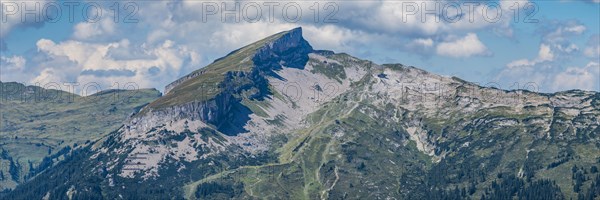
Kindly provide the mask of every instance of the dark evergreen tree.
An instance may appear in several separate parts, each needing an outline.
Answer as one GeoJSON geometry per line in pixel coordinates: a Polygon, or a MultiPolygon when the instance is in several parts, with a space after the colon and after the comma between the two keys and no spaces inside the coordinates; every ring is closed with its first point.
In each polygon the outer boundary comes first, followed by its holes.
{"type": "Polygon", "coordinates": [[[524,180],[513,175],[503,177],[502,181],[494,180],[489,188],[485,190],[484,194],[482,194],[481,199],[493,199],[508,200],[517,199],[538,200],[543,200],[564,199],[564,196],[561,191],[559,187],[553,181],[545,180],[537,180],[527,183],[524,180]]]}
{"type": "Polygon", "coordinates": [[[565,199],[565,198],[560,189],[554,181],[546,180],[537,180],[532,182],[529,186],[518,193],[518,199],[531,200],[554,200],[565,199]]]}

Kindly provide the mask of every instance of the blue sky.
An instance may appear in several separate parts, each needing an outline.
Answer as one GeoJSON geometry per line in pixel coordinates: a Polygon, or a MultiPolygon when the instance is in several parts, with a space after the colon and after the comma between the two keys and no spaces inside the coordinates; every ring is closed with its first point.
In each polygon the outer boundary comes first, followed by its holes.
{"type": "Polygon", "coordinates": [[[102,89],[120,88],[133,84],[141,88],[155,88],[162,90],[166,84],[194,70],[202,67],[233,50],[272,34],[299,26],[303,27],[305,37],[315,48],[343,52],[379,63],[398,63],[415,66],[439,74],[457,77],[484,85],[493,85],[505,89],[519,89],[533,83],[539,92],[553,92],[571,89],[600,91],[600,4],[598,0],[580,1],[341,1],[285,1],[274,7],[273,19],[269,19],[268,1],[239,1],[239,23],[230,15],[222,20],[222,10],[235,8],[235,1],[133,1],[129,4],[122,1],[55,1],[51,0],[22,2],[3,0],[0,39],[1,44],[0,75],[1,81],[13,81],[44,86],[49,83],[78,83],[80,88],[90,84],[99,84],[102,89]],[[20,12],[27,7],[31,9],[38,2],[41,16],[62,16],[54,21],[34,21],[33,14],[23,17],[20,12]],[[438,4],[440,8],[432,11],[442,18],[436,23],[434,15],[420,15],[423,9],[433,8],[438,4]],[[247,20],[256,15],[255,6],[260,7],[262,16],[259,20],[247,20]],[[294,15],[293,8],[298,8],[303,17],[297,21],[292,20],[294,15]],[[462,13],[460,20],[452,23],[443,19],[456,17],[462,13]],[[71,14],[66,4],[78,2],[71,14]],[[319,20],[314,19],[315,4],[319,9],[319,20]],[[538,23],[524,23],[526,15],[538,23]],[[501,8],[502,15],[493,19],[498,10],[495,4],[501,8]],[[420,10],[411,16],[411,7],[420,10]],[[99,9],[103,14],[92,20],[99,9]],[[515,9],[520,15],[515,23],[515,9]],[[116,6],[120,12],[115,21],[116,6]],[[470,3],[479,3],[469,10],[470,3]],[[60,11],[48,5],[58,5],[60,11]],[[460,6],[462,12],[455,9],[454,5],[460,6]],[[469,21],[469,14],[473,14],[473,21],[469,21]],[[289,8],[286,16],[283,7],[289,8]],[[211,7],[218,10],[210,13],[211,7]],[[69,20],[69,15],[73,15],[73,21],[69,20]]]}

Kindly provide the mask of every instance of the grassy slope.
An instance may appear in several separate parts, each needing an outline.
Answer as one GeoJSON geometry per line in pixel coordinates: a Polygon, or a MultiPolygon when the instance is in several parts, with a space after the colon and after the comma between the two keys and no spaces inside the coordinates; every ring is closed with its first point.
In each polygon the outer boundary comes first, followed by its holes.
{"type": "MultiPolygon", "coordinates": [[[[549,141],[540,138],[542,127],[522,124],[530,118],[550,118],[549,114],[533,109],[526,109],[519,113],[505,107],[497,107],[481,110],[469,115],[459,112],[440,114],[454,116],[449,118],[422,117],[425,128],[434,139],[441,134],[445,135],[436,142],[440,149],[451,151],[440,163],[433,162],[431,157],[417,150],[415,142],[403,138],[406,133],[400,124],[388,121],[391,117],[386,115],[395,108],[379,108],[357,99],[357,94],[347,94],[361,105],[352,110],[347,109],[354,107],[338,99],[332,101],[323,109],[317,111],[309,116],[315,124],[310,128],[298,131],[294,135],[285,145],[278,150],[279,162],[260,166],[246,166],[222,172],[186,185],[184,189],[186,199],[196,199],[194,195],[199,185],[206,183],[243,183],[246,197],[266,199],[288,198],[301,199],[334,198],[383,198],[387,196],[397,196],[408,199],[421,198],[432,198],[431,186],[441,190],[452,191],[454,187],[469,189],[471,181],[475,181],[477,190],[470,198],[480,198],[486,188],[491,187],[493,181],[503,180],[499,176],[519,175],[520,171],[524,171],[523,179],[532,173],[532,180],[554,179],[565,196],[575,198],[578,194],[573,192],[571,169],[574,165],[588,169],[599,164],[600,148],[584,140],[571,140],[553,139],[549,141]],[[512,119],[521,123],[508,128],[497,128],[492,119],[512,119]],[[492,120],[477,127],[463,127],[478,119],[492,120]],[[567,158],[567,161],[555,167],[548,167],[553,163],[567,158]],[[341,138],[337,138],[333,135],[341,130],[345,135],[341,138]],[[378,115],[368,115],[369,111],[378,115]],[[464,146],[467,141],[470,145],[464,146]]],[[[586,174],[587,180],[583,187],[588,187],[595,174],[586,174]]],[[[360,91],[361,83],[354,85],[360,91]]],[[[563,129],[559,129],[550,133],[555,134],[563,129]]],[[[312,73],[323,73],[321,69],[312,73]]]]}
{"type": "MultiPolygon", "coordinates": [[[[0,137],[0,148],[4,149],[13,160],[21,165],[21,176],[30,172],[28,162],[32,162],[35,168],[43,158],[56,153],[64,147],[84,144],[89,141],[94,141],[113,130],[117,129],[127,117],[144,105],[159,97],[160,93],[152,88],[132,91],[110,91],[84,97],[66,93],[61,94],[61,98],[53,98],[28,101],[23,101],[20,95],[11,95],[16,98],[5,98],[0,102],[1,112],[0,137]]],[[[0,170],[8,176],[9,161],[3,160],[0,164],[0,170]]],[[[11,181],[6,179],[0,182],[0,191],[2,186],[12,186],[11,181]]]]}
{"type": "MultiPolygon", "coordinates": [[[[435,117],[418,112],[410,113],[393,106],[376,107],[368,99],[363,100],[360,93],[369,87],[365,80],[353,85],[354,90],[335,99],[319,110],[309,116],[314,125],[290,134],[286,144],[277,149],[278,161],[262,165],[236,166],[213,172],[207,172],[203,179],[187,179],[183,191],[187,198],[194,199],[198,187],[206,183],[223,183],[227,185],[236,185],[230,183],[243,183],[243,197],[250,198],[279,199],[283,198],[306,199],[328,198],[377,199],[392,196],[408,199],[433,199],[430,195],[436,193],[433,189],[450,190],[455,187],[466,188],[474,181],[478,190],[471,198],[478,199],[484,190],[503,174],[518,175],[524,167],[524,174],[533,174],[533,179],[555,179],[566,197],[576,197],[571,184],[570,169],[576,164],[587,169],[598,164],[599,147],[583,139],[566,141],[559,139],[539,139],[538,127],[520,124],[506,128],[496,128],[493,119],[513,119],[521,122],[533,117],[547,118],[552,116],[538,114],[532,110],[517,113],[506,107],[494,107],[467,114],[462,112],[440,113],[435,117]],[[431,157],[417,150],[417,143],[409,139],[404,128],[405,116],[411,116],[418,119],[441,151],[450,151],[438,164],[431,157]],[[566,157],[568,161],[554,167],[547,166],[566,157]],[[491,120],[475,126],[475,120],[491,120]],[[401,117],[400,122],[391,121],[392,117],[401,117]],[[349,101],[341,100],[342,96],[348,97],[349,101]],[[565,156],[564,152],[571,152],[565,156]],[[453,116],[448,118],[442,115],[453,116]]],[[[219,89],[206,93],[197,91],[206,86],[217,86],[227,71],[248,71],[252,65],[249,55],[270,38],[235,51],[228,59],[219,60],[203,69],[205,73],[182,83],[168,95],[151,104],[151,109],[159,109],[193,101],[201,101],[213,98],[219,89]]],[[[343,79],[340,73],[340,66],[323,66],[315,67],[313,73],[321,73],[333,79],[343,79]]],[[[260,102],[243,102],[249,107],[253,106],[259,107],[260,102]]],[[[568,128],[558,126],[551,132],[562,132],[568,128]]],[[[337,54],[331,56],[346,60],[347,55],[337,54]]],[[[595,174],[587,174],[587,186],[595,174]]],[[[401,66],[390,65],[386,67],[404,70],[401,66]]],[[[371,70],[370,63],[364,61],[364,67],[371,70]]],[[[444,107],[452,107],[454,102],[449,102],[444,107]]]]}
{"type": "Polygon", "coordinates": [[[253,66],[252,57],[256,51],[267,43],[276,40],[288,32],[282,32],[241,48],[235,51],[225,59],[219,59],[203,68],[193,72],[191,74],[195,73],[199,71],[204,71],[202,74],[183,82],[179,85],[173,88],[169,93],[153,102],[145,109],[141,112],[146,112],[150,109],[154,110],[158,110],[187,103],[197,101],[204,101],[209,100],[216,96],[220,91],[219,84],[223,81],[225,73],[232,71],[250,71],[253,66]]]}

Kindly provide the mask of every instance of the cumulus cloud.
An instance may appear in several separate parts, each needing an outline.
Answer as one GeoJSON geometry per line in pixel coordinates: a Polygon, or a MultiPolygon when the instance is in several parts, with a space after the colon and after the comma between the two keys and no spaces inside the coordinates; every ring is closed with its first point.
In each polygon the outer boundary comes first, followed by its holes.
{"type": "Polygon", "coordinates": [[[62,72],[54,68],[45,68],[35,77],[31,80],[31,84],[39,85],[43,85],[51,83],[61,83],[65,82],[64,72],[62,72]]]}
{"type": "Polygon", "coordinates": [[[433,39],[429,38],[418,38],[411,41],[405,45],[405,48],[414,53],[419,53],[424,56],[430,56],[429,52],[433,49],[434,43],[435,43],[433,39]]]}
{"type": "MultiPolygon", "coordinates": [[[[143,88],[160,88],[179,77],[181,68],[182,69],[187,65],[198,65],[199,62],[197,53],[185,46],[177,45],[172,41],[168,40],[157,46],[138,47],[145,50],[142,53],[146,55],[129,59],[114,59],[109,52],[115,49],[125,51],[134,49],[127,40],[112,43],[104,44],[89,43],[71,40],[57,43],[47,39],[42,39],[37,42],[37,46],[40,53],[48,56],[50,60],[62,60],[67,63],[68,69],[63,68],[62,65],[55,65],[49,66],[40,71],[38,75],[32,79],[32,82],[53,81],[59,81],[64,82],[70,79],[67,74],[75,75],[73,80],[81,84],[91,83],[91,82],[100,84],[104,88],[116,85],[121,85],[132,82],[143,88]]],[[[48,61],[44,61],[40,64],[44,65],[48,61]]]]}
{"type": "Polygon", "coordinates": [[[552,86],[554,90],[565,90],[574,89],[591,90],[600,91],[600,64],[596,62],[590,62],[584,67],[569,67],[564,71],[559,73],[555,76],[553,81],[552,86]]]}
{"type": "Polygon", "coordinates": [[[73,35],[75,39],[82,40],[94,39],[95,37],[102,36],[107,36],[113,34],[116,30],[116,25],[111,18],[106,17],[98,22],[81,22],[75,25],[73,35]]]}
{"type": "Polygon", "coordinates": [[[256,41],[275,33],[280,31],[287,30],[297,27],[292,24],[276,24],[272,25],[267,23],[239,23],[237,24],[231,24],[223,25],[217,29],[213,30],[209,36],[210,40],[209,45],[214,48],[229,49],[235,49],[248,44],[251,42],[256,41]]]}
{"type": "Polygon", "coordinates": [[[529,1],[484,1],[462,2],[441,0],[443,1],[368,1],[370,2],[359,1],[345,2],[342,4],[345,10],[352,10],[348,12],[339,13],[340,22],[340,26],[369,31],[375,33],[400,34],[412,38],[425,37],[429,37],[442,34],[461,34],[471,32],[478,30],[491,30],[498,35],[506,37],[513,37],[513,29],[510,24],[513,20],[515,5],[519,6],[521,10],[528,5],[529,1]],[[435,14],[424,14],[424,10],[435,10],[435,14]]]}
{"type": "Polygon", "coordinates": [[[587,28],[585,26],[581,25],[573,25],[571,26],[565,27],[565,31],[567,32],[571,32],[576,34],[580,34],[584,32],[587,28]]]}
{"type": "Polygon", "coordinates": [[[480,55],[488,55],[490,54],[486,46],[479,40],[478,36],[474,33],[468,33],[464,38],[458,38],[454,40],[440,43],[436,48],[436,51],[438,55],[453,57],[462,58],[480,55]]]}
{"type": "MultiPolygon", "coordinates": [[[[503,1],[496,3],[480,2],[471,9],[465,4],[458,2],[462,13],[449,12],[446,16],[442,16],[444,6],[450,4],[454,5],[456,1],[366,1],[332,2],[338,9],[333,18],[337,20],[337,23],[323,23],[325,17],[331,10],[321,11],[320,16],[315,24],[315,19],[310,8],[315,2],[296,2],[302,7],[303,15],[301,20],[295,23],[287,23],[282,16],[282,7],[287,3],[281,3],[276,7],[273,21],[268,21],[268,14],[264,7],[262,20],[254,23],[247,23],[242,19],[240,23],[235,23],[229,17],[223,23],[220,13],[205,18],[197,12],[202,9],[202,2],[184,0],[173,2],[147,2],[143,4],[139,14],[141,22],[150,30],[146,37],[146,42],[151,44],[176,37],[178,42],[187,44],[196,48],[212,48],[215,54],[220,55],[247,43],[242,41],[253,41],[271,33],[288,29],[295,26],[303,26],[307,37],[314,40],[313,44],[319,48],[338,49],[346,51],[370,51],[364,48],[383,48],[423,55],[435,54],[436,48],[428,48],[417,43],[409,45],[413,41],[424,38],[433,43],[448,42],[440,35],[454,34],[461,35],[480,30],[490,30],[502,36],[512,37],[512,29],[509,24],[513,19],[511,8],[516,3],[523,7],[528,1],[503,1]],[[497,21],[491,22],[489,18],[484,16],[488,12],[482,10],[490,5],[500,5],[503,15],[497,21]],[[414,4],[420,10],[414,15],[405,15],[403,6],[407,3],[414,4]],[[438,15],[421,15],[423,7],[430,9],[437,8],[438,15]],[[455,22],[450,22],[444,18],[457,16],[461,19],[455,22]],[[311,34],[316,30],[321,34],[311,34]],[[474,17],[471,21],[470,14],[474,17]]],[[[211,57],[218,57],[208,52],[204,55],[211,57]]],[[[229,7],[233,1],[224,1],[229,7]]],[[[249,3],[241,2],[241,7],[249,3]]],[[[325,3],[321,3],[319,7],[323,7],[325,3]]],[[[494,13],[492,8],[488,13],[494,13]]]]}
{"type": "Polygon", "coordinates": [[[538,27],[540,28],[536,31],[542,34],[544,42],[552,43],[561,42],[568,39],[567,37],[579,35],[583,33],[587,29],[584,25],[577,21],[571,20],[569,21],[552,21],[548,24],[538,27]]]}
{"type": "Polygon", "coordinates": [[[542,37],[542,42],[550,47],[557,55],[561,55],[563,57],[567,57],[571,56],[580,51],[579,47],[571,41],[571,38],[577,37],[582,35],[588,28],[578,21],[570,20],[568,21],[552,21],[545,25],[539,27],[537,31],[542,37]]]}
{"type": "Polygon", "coordinates": [[[498,72],[497,76],[495,78],[495,82],[505,86],[510,86],[514,88],[523,88],[524,85],[531,85],[535,87],[534,91],[548,92],[549,90],[548,84],[551,80],[552,74],[556,73],[554,68],[550,65],[544,64],[540,64],[536,66],[526,65],[522,65],[518,67],[505,68],[498,72]]]}
{"type": "MultiPolygon", "coordinates": [[[[600,90],[600,70],[597,61],[590,61],[586,66],[580,67],[574,66],[568,67],[564,67],[579,50],[578,46],[571,42],[571,39],[582,35],[588,29],[577,21],[554,21],[549,25],[542,27],[538,30],[542,37],[539,49],[538,54],[535,58],[527,59],[528,58],[519,59],[509,62],[504,69],[499,72],[496,79],[510,84],[516,83],[521,84],[533,82],[539,86],[542,91],[554,91],[574,89],[595,90],[600,90]]],[[[593,42],[595,36],[592,36],[583,54],[593,57],[595,52],[593,42]]]]}
{"type": "Polygon", "coordinates": [[[55,17],[50,13],[42,13],[45,12],[41,8],[44,4],[55,2],[54,0],[37,0],[31,1],[9,0],[2,0],[2,9],[0,9],[0,16],[2,16],[2,24],[0,27],[0,37],[4,37],[8,35],[14,28],[21,27],[21,28],[28,27],[39,27],[43,26],[48,17],[55,17]],[[34,18],[33,15],[22,17],[21,13],[20,11],[25,8],[32,10],[36,8],[36,4],[38,9],[35,9],[36,15],[34,16],[40,16],[38,19],[34,18]]]}
{"type": "Polygon", "coordinates": [[[548,27],[544,26],[537,31],[542,34],[542,38],[537,57],[532,59],[526,59],[526,58],[514,60],[506,65],[509,68],[513,68],[521,66],[534,66],[541,63],[565,60],[573,53],[580,49],[568,39],[580,35],[588,28],[575,21],[569,21],[565,22],[555,21],[548,27]]]}
{"type": "Polygon", "coordinates": [[[416,45],[416,46],[429,47],[433,46],[433,42],[434,43],[432,39],[430,38],[425,39],[421,38],[419,38],[412,41],[414,42],[410,43],[416,45]]]}
{"type": "MultiPolygon", "coordinates": [[[[100,21],[93,23],[84,22],[73,25],[72,38],[66,41],[39,40],[36,45],[39,54],[43,54],[44,59],[31,64],[38,66],[30,73],[36,75],[27,80],[56,79],[66,81],[99,81],[105,83],[117,81],[135,80],[145,87],[156,87],[160,89],[169,82],[207,64],[209,60],[222,56],[230,51],[277,32],[291,29],[302,25],[306,37],[315,48],[347,52],[359,56],[364,56],[379,48],[408,52],[424,55],[432,55],[439,49],[439,53],[452,57],[465,57],[488,54],[488,50],[472,31],[501,26],[506,28],[506,23],[490,23],[484,20],[478,12],[473,15],[477,17],[473,24],[464,19],[457,23],[449,23],[443,20],[436,22],[430,14],[423,23],[421,14],[411,15],[403,21],[401,2],[381,1],[335,2],[340,10],[334,17],[339,23],[322,23],[327,12],[322,12],[318,23],[314,23],[314,18],[309,11],[314,2],[299,2],[304,14],[298,23],[287,23],[282,17],[281,9],[285,3],[280,3],[272,21],[268,21],[268,16],[263,11],[263,19],[253,23],[222,22],[219,14],[212,16],[206,22],[197,11],[202,10],[202,2],[184,0],[173,2],[153,1],[138,3],[140,7],[137,16],[140,23],[132,24],[114,23],[111,16],[106,15],[100,21]],[[447,40],[436,35],[448,33],[463,34],[467,35],[463,38],[447,40]],[[448,52],[449,48],[455,49],[460,48],[459,54],[448,52]],[[137,34],[131,34],[130,30],[145,30],[137,34]],[[439,46],[447,48],[442,50],[439,46]]],[[[432,7],[436,6],[430,1],[418,1],[416,5],[432,7]]],[[[225,1],[229,6],[233,1],[225,1]]],[[[451,1],[442,1],[442,5],[451,1]]]]}
{"type": "Polygon", "coordinates": [[[27,62],[25,58],[21,56],[0,56],[0,73],[0,79],[5,80],[8,78],[6,74],[23,73],[24,69],[25,66],[27,62]]]}
{"type": "Polygon", "coordinates": [[[375,45],[381,39],[374,35],[369,34],[359,30],[353,30],[345,28],[332,25],[318,26],[312,26],[303,26],[303,33],[305,37],[311,44],[314,48],[319,49],[323,49],[343,51],[350,51],[353,53],[359,50],[359,48],[363,47],[369,44],[375,45]]]}
{"type": "Polygon", "coordinates": [[[20,56],[0,56],[0,67],[1,65],[3,71],[17,71],[22,70],[26,63],[26,59],[20,56]]]}
{"type": "MultiPolygon", "coordinates": [[[[440,55],[452,58],[493,55],[476,33],[483,31],[494,33],[501,37],[513,37],[512,16],[515,3],[523,7],[528,1],[498,1],[503,14],[495,23],[485,16],[484,9],[495,2],[481,2],[472,9],[474,18],[470,21],[466,6],[462,5],[462,14],[452,12],[436,21],[436,15],[404,15],[402,4],[406,1],[366,1],[334,2],[339,9],[334,17],[338,23],[322,23],[329,10],[322,10],[319,22],[315,23],[310,7],[315,2],[299,2],[304,14],[301,20],[295,23],[288,23],[282,17],[281,9],[285,3],[279,3],[273,21],[268,21],[266,11],[263,6],[263,20],[251,23],[242,20],[238,23],[230,21],[222,22],[220,13],[210,16],[206,22],[201,14],[202,2],[190,0],[175,1],[150,1],[138,2],[139,10],[136,16],[140,22],[131,24],[112,22],[112,16],[106,15],[96,23],[83,22],[74,25],[72,36],[65,41],[39,40],[36,45],[38,59],[28,59],[24,68],[31,68],[25,80],[97,81],[103,83],[135,81],[142,87],[155,87],[161,89],[169,82],[209,63],[212,59],[220,57],[233,50],[274,33],[302,25],[306,37],[316,49],[327,49],[346,52],[360,57],[375,56],[392,61],[393,51],[401,51],[424,56],[440,55]],[[450,22],[444,17],[460,17],[458,22],[450,22]],[[388,53],[384,55],[377,55],[382,52],[388,53]]],[[[586,55],[593,55],[597,48],[585,46],[580,48],[565,38],[584,34],[589,29],[578,22],[560,22],[540,31],[543,41],[537,57],[520,59],[506,65],[528,65],[521,70],[539,71],[541,63],[557,61],[564,55],[582,51],[586,55]]],[[[422,12],[423,6],[434,8],[436,4],[463,3],[450,1],[413,1],[422,12]]],[[[229,5],[234,2],[248,4],[239,1],[223,1],[229,5]]],[[[495,10],[490,9],[487,14],[493,16],[495,10]]]]}
{"type": "MultiPolygon", "coordinates": [[[[9,0],[2,0],[0,7],[0,14],[1,18],[0,27],[0,52],[6,51],[9,49],[5,39],[14,29],[19,28],[30,28],[28,27],[38,28],[42,27],[48,19],[48,17],[52,17],[56,16],[52,12],[44,13],[42,6],[46,4],[56,2],[53,0],[37,0],[31,1],[9,0]],[[41,16],[36,19],[34,15],[30,15],[23,17],[20,12],[23,7],[30,9],[36,8],[36,4],[39,5],[35,11],[35,16],[41,16]]],[[[53,9],[49,9],[50,11],[53,9]]]]}
{"type": "Polygon", "coordinates": [[[532,66],[537,64],[540,63],[548,61],[553,61],[554,59],[554,54],[551,49],[549,45],[543,44],[541,44],[539,49],[538,56],[532,60],[525,59],[521,59],[513,61],[507,64],[507,67],[512,68],[518,67],[521,66],[532,66]]]}

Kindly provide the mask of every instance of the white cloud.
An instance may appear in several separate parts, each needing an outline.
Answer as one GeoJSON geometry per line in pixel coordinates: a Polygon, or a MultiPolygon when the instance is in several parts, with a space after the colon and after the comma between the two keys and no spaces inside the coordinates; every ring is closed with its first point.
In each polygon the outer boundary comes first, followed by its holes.
{"type": "Polygon", "coordinates": [[[303,26],[303,34],[306,40],[308,40],[313,47],[317,49],[338,50],[353,50],[354,46],[356,46],[352,44],[366,44],[372,42],[375,37],[361,31],[347,29],[342,27],[338,27],[333,25],[319,26],[303,26]]]}
{"type": "Polygon", "coordinates": [[[518,66],[520,67],[505,68],[499,72],[495,78],[497,82],[507,87],[519,88],[523,88],[524,85],[530,84],[536,86],[534,90],[537,91],[547,92],[549,88],[547,86],[552,73],[552,66],[544,65],[537,66],[525,65],[518,66]]]}
{"type": "Polygon", "coordinates": [[[435,51],[434,45],[435,41],[433,39],[429,38],[417,38],[403,45],[406,49],[408,51],[412,53],[419,54],[423,57],[428,57],[432,55],[431,51],[435,51]]]}
{"type": "Polygon", "coordinates": [[[410,43],[416,45],[416,46],[429,47],[433,46],[433,42],[434,43],[432,39],[430,38],[425,39],[421,38],[419,38],[412,41],[414,42],[410,43]]]}
{"type": "Polygon", "coordinates": [[[73,35],[75,39],[82,40],[88,40],[98,36],[105,36],[110,35],[114,33],[116,29],[116,25],[112,18],[105,17],[105,18],[96,22],[81,22],[75,25],[73,35]]]}
{"type": "Polygon", "coordinates": [[[600,91],[600,64],[596,62],[590,62],[584,67],[569,67],[564,71],[559,73],[554,77],[554,81],[552,85],[553,89],[556,90],[583,89],[581,90],[593,90],[600,91]]]}
{"type": "Polygon", "coordinates": [[[554,54],[551,49],[549,45],[543,44],[541,44],[539,49],[538,56],[532,60],[525,59],[521,59],[513,61],[507,64],[507,67],[512,68],[518,67],[521,66],[532,66],[542,62],[553,61],[554,59],[554,54]]]}
{"type": "Polygon", "coordinates": [[[275,24],[263,23],[257,22],[259,23],[245,23],[225,24],[212,30],[209,39],[209,44],[212,48],[227,49],[231,50],[236,49],[248,44],[266,37],[277,32],[289,30],[297,26],[293,24],[275,24]]]}
{"type": "Polygon", "coordinates": [[[574,26],[569,26],[564,29],[565,31],[574,33],[579,34],[583,33],[586,29],[586,27],[582,25],[572,25],[574,26]]]}
{"type": "MultiPolygon", "coordinates": [[[[494,24],[485,20],[483,10],[486,2],[482,2],[474,10],[475,22],[470,22],[467,13],[456,23],[450,23],[445,21],[435,22],[432,15],[428,15],[426,21],[422,23],[420,14],[409,16],[405,22],[402,18],[402,1],[367,1],[335,2],[340,10],[335,16],[339,23],[314,23],[309,7],[315,2],[298,2],[306,12],[301,21],[297,23],[285,23],[281,17],[281,9],[284,3],[280,3],[274,23],[263,21],[252,23],[220,22],[220,14],[215,15],[206,22],[202,22],[201,2],[183,0],[181,1],[152,1],[140,3],[137,15],[139,22],[134,24],[113,23],[110,15],[96,23],[81,23],[74,25],[71,40],[63,41],[39,40],[37,44],[38,54],[44,54],[42,61],[32,61],[28,58],[26,67],[35,68],[29,73],[36,75],[22,80],[32,80],[36,77],[52,77],[62,80],[91,80],[103,82],[134,80],[139,82],[141,86],[161,88],[167,83],[193,70],[206,65],[210,60],[224,55],[230,51],[277,32],[287,30],[299,26],[303,27],[304,35],[316,49],[326,49],[345,52],[358,56],[377,60],[382,57],[393,57],[396,50],[424,56],[440,55],[457,58],[491,55],[491,52],[475,33],[482,31],[489,31],[501,36],[512,37],[513,31],[511,25],[514,11],[510,7],[517,3],[523,7],[527,2],[520,1],[500,1],[503,10],[502,18],[494,24]],[[96,76],[92,73],[81,74],[82,70],[135,71],[135,75],[131,77],[96,76]],[[154,72],[157,68],[161,74],[149,73],[150,68],[154,72]],[[446,35],[459,35],[456,37],[446,37],[446,35]]],[[[537,57],[514,60],[509,65],[519,66],[523,65],[534,66],[541,62],[552,62],[560,59],[563,53],[578,52],[579,48],[565,40],[565,36],[581,34],[586,31],[586,27],[578,23],[562,24],[559,30],[552,27],[541,42],[548,47],[540,47],[537,57]]],[[[423,3],[430,9],[437,2],[444,4],[457,1],[415,1],[421,10],[423,3]]],[[[582,47],[583,54],[592,55],[599,49],[582,47]]],[[[263,9],[263,18],[267,17],[267,11],[263,9]]],[[[329,13],[321,11],[321,17],[329,13]]],[[[532,72],[540,69],[531,67],[532,72]]],[[[463,13],[468,10],[463,6],[463,13]]]]}
{"type": "Polygon", "coordinates": [[[579,36],[588,29],[585,26],[576,21],[568,21],[564,22],[560,21],[551,21],[547,25],[542,27],[538,31],[542,33],[542,38],[543,42],[549,45],[553,48],[558,52],[562,52],[566,54],[572,53],[578,50],[578,47],[569,40],[569,38],[579,36]]]}
{"type": "MultiPolygon", "coordinates": [[[[54,2],[54,0],[34,0],[30,1],[10,0],[2,0],[2,7],[0,10],[0,16],[2,16],[2,20],[0,28],[0,37],[4,38],[6,36],[16,27],[39,27],[43,25],[45,20],[44,9],[41,9],[43,5],[45,5],[48,3],[54,2]],[[40,9],[35,10],[37,16],[41,16],[39,20],[34,18],[33,15],[23,18],[20,11],[24,8],[23,7],[30,9],[34,9],[36,4],[38,4],[40,9]]],[[[53,17],[51,14],[47,16],[53,17]]]]}
{"type": "Polygon", "coordinates": [[[63,75],[61,74],[65,72],[57,72],[57,70],[53,68],[46,68],[41,71],[38,76],[37,76],[30,81],[31,84],[39,85],[51,83],[60,83],[65,81],[63,75]]]}
{"type": "MultiPolygon", "coordinates": [[[[512,61],[505,66],[512,68],[522,66],[533,66],[545,62],[553,62],[566,59],[575,52],[579,51],[579,47],[573,43],[569,42],[569,38],[581,35],[587,28],[577,22],[573,21],[561,22],[555,21],[548,27],[544,26],[542,31],[542,43],[541,41],[537,57],[532,59],[525,59],[525,58],[512,61]]],[[[586,49],[584,53],[587,54],[593,53],[593,51],[586,49]]]]}
{"type": "MultiPolygon", "coordinates": [[[[522,85],[529,82],[533,82],[539,86],[541,91],[547,92],[572,89],[595,90],[600,90],[600,71],[598,63],[594,61],[589,63],[583,67],[562,67],[572,59],[576,52],[579,52],[580,48],[569,40],[572,38],[580,36],[585,32],[587,28],[576,21],[553,21],[537,30],[543,35],[536,58],[524,58],[515,60],[507,64],[505,68],[498,73],[496,79],[510,84],[517,83],[522,85]]],[[[590,48],[594,42],[594,37],[591,37],[588,43],[588,48],[584,49],[584,54],[593,54],[594,50],[590,48]]]]}
{"type": "Polygon", "coordinates": [[[22,70],[26,63],[26,59],[21,56],[9,56],[11,57],[5,56],[0,56],[0,65],[3,71],[9,70],[7,71],[18,70],[22,70]]]}
{"type": "Polygon", "coordinates": [[[20,56],[0,56],[0,73],[1,71],[0,75],[0,79],[4,80],[8,80],[6,78],[7,74],[12,74],[16,73],[19,74],[24,72],[24,68],[27,62],[27,61],[24,57],[20,56]]]}
{"type": "MultiPolygon", "coordinates": [[[[559,24],[553,31],[546,33],[545,32],[544,39],[552,42],[556,42],[560,41],[565,40],[565,37],[569,35],[580,35],[586,29],[585,26],[577,24],[559,24]]],[[[572,22],[570,23],[574,23],[576,22],[572,22]]]]}
{"type": "Polygon", "coordinates": [[[561,52],[564,52],[568,54],[573,53],[579,51],[579,47],[576,45],[572,43],[571,44],[563,45],[555,45],[555,48],[561,52]]]}
{"type": "MultiPolygon", "coordinates": [[[[286,23],[276,16],[275,23],[264,21],[253,23],[220,23],[219,18],[212,18],[206,22],[202,22],[201,16],[187,6],[200,6],[198,3],[187,5],[187,1],[183,1],[181,6],[172,6],[172,10],[159,6],[152,6],[156,11],[151,13],[169,12],[162,17],[150,14],[150,10],[144,9],[147,14],[142,21],[153,21],[149,32],[146,36],[146,42],[152,44],[167,39],[173,39],[196,49],[209,57],[218,57],[230,51],[274,33],[286,30],[299,26],[303,27],[304,35],[316,49],[328,49],[336,51],[342,51],[360,56],[374,49],[382,48],[399,51],[405,51],[416,54],[425,55],[435,54],[435,44],[439,43],[441,37],[419,37],[423,35],[434,35],[459,30],[476,30],[484,27],[497,26],[482,19],[477,19],[481,25],[471,27],[448,25],[443,19],[439,22],[434,22],[432,15],[424,24],[420,19],[420,15],[410,16],[406,23],[401,21],[401,2],[344,2],[338,5],[345,10],[335,16],[341,23],[329,24],[312,24],[312,16],[306,16],[299,23],[286,23]],[[352,25],[342,23],[349,15],[356,16],[364,16],[364,19],[357,17],[350,20],[357,23],[352,25]],[[376,10],[384,13],[370,12],[376,10]],[[413,30],[418,29],[418,34],[413,30]],[[211,51],[204,51],[211,48],[211,51]]],[[[478,42],[466,49],[465,55],[489,55],[490,53],[477,37],[478,42]],[[477,52],[484,48],[485,52],[477,52]]],[[[430,4],[430,0],[423,3],[430,4]]],[[[459,57],[468,57],[461,54],[459,57]]]]}
{"type": "Polygon", "coordinates": [[[441,43],[437,46],[436,51],[438,55],[453,57],[469,57],[479,55],[488,55],[489,53],[486,46],[479,40],[478,36],[474,33],[468,33],[465,37],[456,39],[452,41],[444,42],[441,43]]]}
{"type": "Polygon", "coordinates": [[[50,81],[60,81],[64,82],[71,81],[68,77],[74,77],[81,85],[92,82],[98,83],[104,87],[114,86],[116,83],[121,85],[132,82],[143,88],[156,88],[161,89],[167,84],[180,76],[180,70],[190,65],[197,66],[200,62],[199,54],[185,46],[178,45],[168,39],[158,46],[132,46],[128,40],[112,43],[105,44],[89,43],[71,40],[58,43],[46,39],[42,39],[37,42],[39,52],[49,56],[50,61],[55,60],[64,59],[72,64],[67,68],[63,68],[62,65],[49,65],[42,63],[45,68],[40,71],[38,75],[30,81],[35,82],[50,81]],[[116,58],[108,52],[113,51],[118,52],[137,52],[144,55],[135,56],[131,55],[127,55],[122,58],[116,58]],[[125,76],[121,73],[116,72],[127,72],[125,76]],[[139,48],[141,51],[135,50],[139,48]]]}
{"type": "Polygon", "coordinates": [[[551,50],[549,46],[547,45],[542,44],[541,46],[540,44],[540,49],[538,54],[538,58],[535,60],[538,62],[548,61],[552,61],[554,59],[554,55],[551,50]]]}

